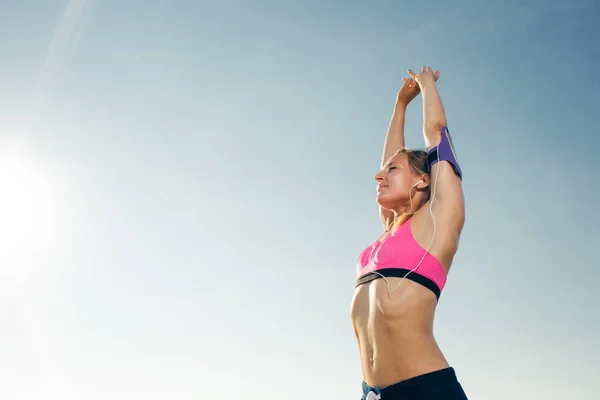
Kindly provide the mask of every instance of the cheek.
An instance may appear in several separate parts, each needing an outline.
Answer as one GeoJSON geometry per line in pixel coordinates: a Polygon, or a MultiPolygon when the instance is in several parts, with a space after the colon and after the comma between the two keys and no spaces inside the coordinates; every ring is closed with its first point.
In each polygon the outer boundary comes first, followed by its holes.
{"type": "Polygon", "coordinates": [[[406,178],[401,174],[393,174],[395,175],[391,175],[388,179],[389,185],[390,187],[394,192],[405,187],[406,185],[406,178]]]}
{"type": "Polygon", "coordinates": [[[393,180],[390,185],[389,189],[389,194],[395,197],[406,197],[409,192],[411,183],[404,177],[399,177],[393,180]]]}
{"type": "Polygon", "coordinates": [[[402,197],[402,186],[399,186],[398,183],[394,182],[389,182],[389,184],[387,188],[381,193],[380,194],[381,198],[388,199],[396,199],[400,197],[402,197]]]}

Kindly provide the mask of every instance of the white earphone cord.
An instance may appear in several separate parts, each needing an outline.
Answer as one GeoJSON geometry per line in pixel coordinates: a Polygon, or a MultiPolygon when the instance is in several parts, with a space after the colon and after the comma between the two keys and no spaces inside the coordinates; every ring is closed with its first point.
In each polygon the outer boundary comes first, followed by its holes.
{"type": "MultiPolygon", "coordinates": [[[[381,276],[385,281],[387,285],[388,293],[390,294],[397,289],[408,275],[413,272],[417,270],[430,250],[436,234],[436,221],[432,210],[433,202],[435,197],[436,189],[440,166],[439,164],[440,160],[440,150],[438,146],[437,155],[437,159],[438,167],[436,172],[435,181],[433,186],[433,190],[432,195],[430,200],[430,204],[429,211],[432,218],[433,224],[433,234],[429,244],[418,264],[405,275],[394,289],[390,290],[390,285],[388,280],[385,276],[380,273],[376,271],[370,271],[381,276]]],[[[412,198],[411,194],[412,190],[418,183],[409,189],[409,199],[411,207],[410,212],[411,214],[413,206],[412,203],[412,198]]]]}

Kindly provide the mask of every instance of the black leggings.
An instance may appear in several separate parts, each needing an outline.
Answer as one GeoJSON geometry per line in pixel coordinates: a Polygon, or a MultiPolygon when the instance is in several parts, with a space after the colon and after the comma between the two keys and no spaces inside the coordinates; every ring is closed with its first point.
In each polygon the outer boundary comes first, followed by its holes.
{"type": "Polygon", "coordinates": [[[363,394],[361,400],[468,400],[466,395],[461,385],[457,379],[454,369],[451,367],[417,376],[383,388],[372,387],[363,382],[362,384],[363,394]]]}

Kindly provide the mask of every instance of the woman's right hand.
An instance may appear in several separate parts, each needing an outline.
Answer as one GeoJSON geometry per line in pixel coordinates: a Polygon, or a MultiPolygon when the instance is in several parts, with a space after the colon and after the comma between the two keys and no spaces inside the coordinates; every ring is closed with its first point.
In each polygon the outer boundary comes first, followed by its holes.
{"type": "Polygon", "coordinates": [[[397,103],[404,106],[408,105],[415,97],[419,94],[420,90],[419,86],[414,79],[410,78],[402,78],[404,82],[398,93],[397,98],[397,103]]]}

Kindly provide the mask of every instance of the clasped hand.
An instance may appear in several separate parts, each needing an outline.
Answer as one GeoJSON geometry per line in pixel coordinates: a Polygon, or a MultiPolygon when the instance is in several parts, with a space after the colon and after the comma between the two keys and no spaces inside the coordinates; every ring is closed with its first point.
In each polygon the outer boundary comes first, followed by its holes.
{"type": "Polygon", "coordinates": [[[410,78],[403,78],[403,84],[398,93],[397,98],[397,102],[401,104],[406,105],[412,101],[420,92],[425,86],[436,82],[439,78],[440,74],[438,70],[432,70],[432,68],[423,66],[421,72],[415,74],[410,68],[408,71],[410,78]]]}

